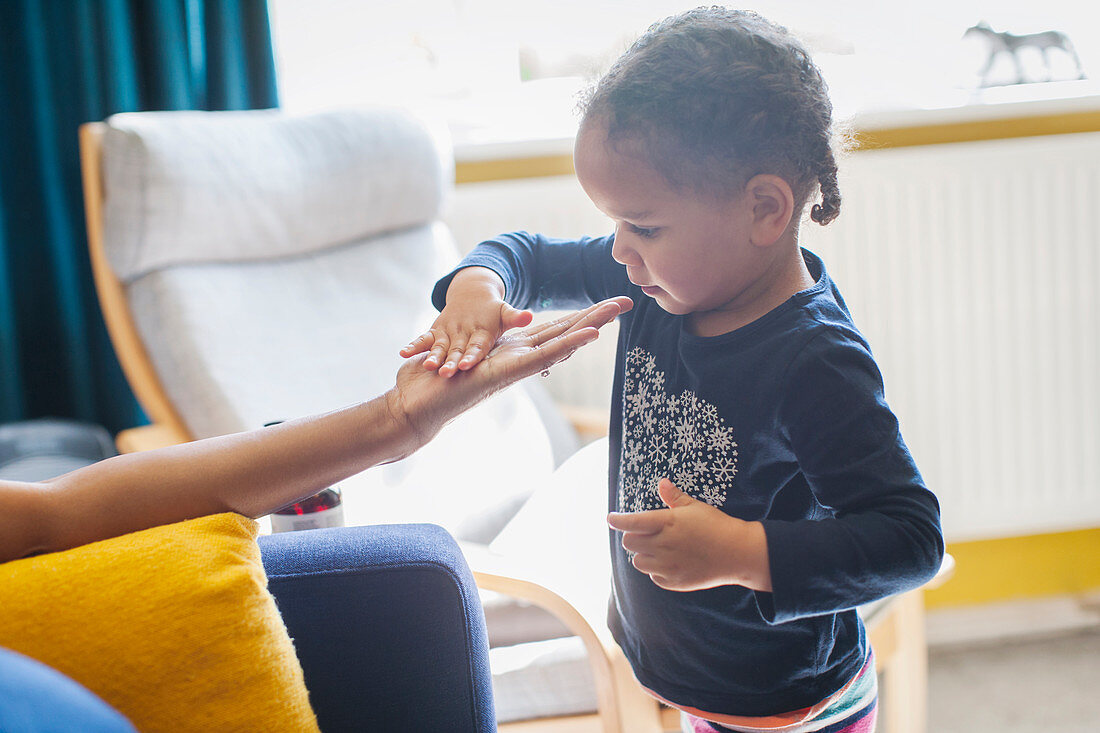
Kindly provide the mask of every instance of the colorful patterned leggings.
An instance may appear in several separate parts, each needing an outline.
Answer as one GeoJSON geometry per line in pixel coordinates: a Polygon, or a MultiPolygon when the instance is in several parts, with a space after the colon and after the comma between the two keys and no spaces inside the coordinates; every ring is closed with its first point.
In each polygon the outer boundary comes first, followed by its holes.
{"type": "MultiPolygon", "coordinates": [[[[877,699],[872,704],[842,720],[815,731],[812,733],[874,733],[877,716],[877,699]]],[[[707,721],[681,712],[681,724],[683,733],[725,733],[736,730],[707,721]]]]}

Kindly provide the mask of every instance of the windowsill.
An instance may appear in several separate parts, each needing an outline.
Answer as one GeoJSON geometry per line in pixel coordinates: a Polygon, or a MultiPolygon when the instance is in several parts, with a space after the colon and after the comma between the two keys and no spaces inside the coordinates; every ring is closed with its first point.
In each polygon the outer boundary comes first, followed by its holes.
{"type": "MultiPolygon", "coordinates": [[[[940,105],[864,111],[849,116],[849,125],[859,148],[895,147],[1078,132],[1100,131],[1100,82],[1081,80],[988,88],[974,92],[958,91],[953,100],[948,94],[940,105]]],[[[571,158],[576,121],[558,119],[555,126],[542,125],[539,134],[524,132],[522,123],[495,119],[480,126],[468,123],[454,135],[454,150],[459,182],[466,182],[567,174],[571,171],[571,158]]]]}
{"type": "Polygon", "coordinates": [[[909,108],[888,109],[860,112],[851,117],[854,130],[864,131],[964,123],[986,122],[1037,117],[1048,117],[1100,111],[1100,85],[1090,80],[1071,81],[996,87],[970,92],[959,90],[957,94],[946,96],[940,104],[909,108]]]}
{"type": "Polygon", "coordinates": [[[477,162],[560,156],[572,154],[575,129],[566,134],[550,137],[526,137],[519,135],[490,142],[464,142],[456,139],[454,143],[454,156],[457,165],[477,162]]]}

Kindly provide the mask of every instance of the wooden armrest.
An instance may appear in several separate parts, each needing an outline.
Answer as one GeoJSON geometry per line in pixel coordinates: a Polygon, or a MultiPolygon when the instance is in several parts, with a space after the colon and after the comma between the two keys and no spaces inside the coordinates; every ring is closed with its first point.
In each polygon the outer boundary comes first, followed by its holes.
{"type": "Polygon", "coordinates": [[[170,426],[162,424],[153,424],[124,430],[118,433],[115,438],[116,446],[120,453],[131,453],[160,448],[187,442],[191,440],[190,436],[170,426]]]}
{"type": "Polygon", "coordinates": [[[465,542],[459,542],[461,548],[480,588],[529,601],[545,609],[560,619],[574,634],[583,638],[590,637],[602,647],[617,646],[610,636],[604,620],[605,606],[600,611],[593,601],[596,594],[591,594],[588,599],[566,598],[569,592],[553,580],[554,571],[536,568],[533,564],[519,562],[507,557],[491,552],[487,545],[465,542]]]}
{"type": "Polygon", "coordinates": [[[559,573],[550,569],[542,569],[489,552],[488,546],[459,542],[479,588],[499,593],[530,602],[552,614],[583,641],[595,682],[600,720],[604,733],[659,733],[663,730],[658,703],[641,689],[621,649],[612,638],[606,624],[607,587],[583,593],[583,598],[569,597],[566,567],[559,573]]]}
{"type": "Polygon", "coordinates": [[[939,587],[953,576],[956,564],[955,560],[951,554],[945,553],[939,569],[933,578],[923,586],[924,590],[934,589],[939,587]]]}
{"type": "Polygon", "coordinates": [[[955,560],[950,554],[946,554],[935,576],[924,586],[880,602],[865,619],[870,641],[875,653],[879,671],[884,674],[885,698],[888,702],[880,720],[880,728],[888,733],[917,733],[926,729],[927,693],[927,651],[925,629],[924,590],[937,587],[948,580],[954,572],[955,560]]]}

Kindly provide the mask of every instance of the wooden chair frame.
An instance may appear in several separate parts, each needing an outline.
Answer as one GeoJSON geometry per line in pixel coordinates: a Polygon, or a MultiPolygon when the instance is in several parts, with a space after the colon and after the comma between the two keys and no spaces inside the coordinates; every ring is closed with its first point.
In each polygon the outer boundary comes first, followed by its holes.
{"type": "MultiPolygon", "coordinates": [[[[678,726],[677,719],[640,688],[623,653],[606,628],[603,608],[583,612],[544,581],[529,577],[529,570],[490,554],[484,546],[467,544],[463,548],[479,587],[527,601],[550,612],[584,643],[596,686],[598,713],[592,717],[591,729],[611,733],[657,733],[678,726]]],[[[105,254],[103,224],[102,140],[107,124],[95,121],[80,126],[79,137],[88,241],[96,291],[110,337],[125,376],[152,424],[122,431],[115,437],[120,452],[134,452],[186,442],[194,439],[164,389],[136,327],[124,291],[105,254]]],[[[885,706],[882,729],[887,733],[923,733],[926,727],[927,670],[922,589],[918,589],[889,600],[866,621],[880,671],[885,675],[885,706]]],[[[590,434],[594,432],[592,415],[582,410],[581,432],[590,434]]],[[[934,583],[942,582],[950,573],[954,563],[948,559],[934,583]]]]}
{"type": "Polygon", "coordinates": [[[186,442],[193,439],[176,409],[171,402],[154,368],[136,327],[121,283],[111,267],[104,250],[103,213],[104,195],[101,162],[102,137],[106,129],[106,123],[92,122],[79,127],[79,141],[87,232],[92,270],[97,295],[110,338],[123,371],[132,390],[151,421],[151,425],[124,430],[115,439],[120,452],[133,452],[186,442]]]}

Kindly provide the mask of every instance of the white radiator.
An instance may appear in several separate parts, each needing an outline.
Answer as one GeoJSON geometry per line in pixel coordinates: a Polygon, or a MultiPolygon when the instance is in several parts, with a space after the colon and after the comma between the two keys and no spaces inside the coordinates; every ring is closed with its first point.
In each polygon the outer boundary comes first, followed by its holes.
{"type": "MultiPolygon", "coordinates": [[[[857,152],[843,162],[841,217],[828,227],[803,224],[803,244],[822,255],[873,348],[884,375],[888,397],[927,482],[940,497],[949,541],[1100,526],[1100,354],[1100,324],[1094,283],[1100,275],[1100,133],[857,152]]],[[[610,230],[571,178],[554,178],[461,186],[449,219],[462,246],[514,227],[567,236],[610,230]]],[[[560,401],[603,406],[608,402],[614,333],[555,371],[550,387],[560,401]]]]}

